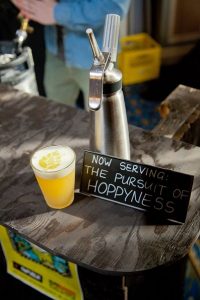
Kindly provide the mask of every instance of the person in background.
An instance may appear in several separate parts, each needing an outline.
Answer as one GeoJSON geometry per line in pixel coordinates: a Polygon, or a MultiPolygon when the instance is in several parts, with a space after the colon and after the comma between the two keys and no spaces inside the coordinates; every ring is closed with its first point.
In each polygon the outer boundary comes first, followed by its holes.
{"type": "Polygon", "coordinates": [[[58,1],[52,0],[12,0],[12,3],[16,5],[24,16],[41,24],[45,25],[45,39],[47,52],[46,56],[45,79],[45,86],[48,98],[70,105],[75,106],[77,100],[81,93],[84,99],[85,108],[87,108],[89,81],[89,70],[92,64],[93,59],[91,50],[86,32],[87,28],[91,27],[94,31],[97,41],[101,49],[103,33],[103,29],[106,15],[110,13],[117,14],[123,17],[127,14],[130,2],[130,0],[62,0],[58,1]]]}

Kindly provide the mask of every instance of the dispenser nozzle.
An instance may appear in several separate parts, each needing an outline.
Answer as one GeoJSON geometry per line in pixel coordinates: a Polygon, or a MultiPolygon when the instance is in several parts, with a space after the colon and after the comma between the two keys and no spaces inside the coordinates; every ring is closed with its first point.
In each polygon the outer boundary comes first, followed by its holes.
{"type": "Polygon", "coordinates": [[[100,64],[104,64],[105,62],[104,56],[103,55],[99,48],[95,37],[92,29],[90,28],[89,27],[86,31],[87,34],[89,39],[93,54],[94,57],[94,61],[95,60],[100,64]]]}

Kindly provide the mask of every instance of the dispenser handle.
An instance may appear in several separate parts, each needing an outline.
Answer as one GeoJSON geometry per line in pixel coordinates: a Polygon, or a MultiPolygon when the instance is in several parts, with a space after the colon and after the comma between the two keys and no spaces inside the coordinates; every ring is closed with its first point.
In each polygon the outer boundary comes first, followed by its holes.
{"type": "Polygon", "coordinates": [[[111,53],[111,62],[116,62],[117,58],[118,43],[120,26],[120,16],[115,14],[109,14],[107,15],[106,16],[104,30],[103,41],[103,45],[102,52],[106,52],[111,53]]]}
{"type": "Polygon", "coordinates": [[[99,48],[91,27],[86,30],[90,43],[94,58],[94,62],[90,70],[89,98],[88,106],[90,110],[96,111],[96,110],[100,109],[103,96],[103,82],[105,71],[111,62],[115,62],[117,57],[118,39],[119,35],[120,21],[120,16],[113,14],[108,14],[105,21],[103,43],[103,52],[101,52],[99,48]]]}
{"type": "Polygon", "coordinates": [[[88,36],[91,47],[93,54],[94,59],[94,63],[90,70],[90,74],[89,93],[89,100],[88,104],[90,110],[97,110],[100,108],[103,95],[103,78],[105,63],[104,57],[102,53],[99,48],[92,29],[88,28],[86,32],[88,36]]]}

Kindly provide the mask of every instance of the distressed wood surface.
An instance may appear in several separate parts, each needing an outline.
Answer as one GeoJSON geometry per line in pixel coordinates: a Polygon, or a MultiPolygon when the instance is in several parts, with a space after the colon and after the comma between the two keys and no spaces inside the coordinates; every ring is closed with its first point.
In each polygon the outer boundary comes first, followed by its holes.
{"type": "Polygon", "coordinates": [[[76,188],[79,188],[80,172],[84,149],[88,149],[89,116],[87,112],[55,103],[40,97],[34,97],[12,89],[0,87],[0,164],[1,168],[0,179],[0,223],[18,232],[27,239],[52,253],[59,255],[79,265],[98,272],[114,274],[124,274],[151,269],[167,263],[176,261],[188,253],[190,247],[197,239],[200,229],[200,149],[192,145],[176,141],[162,136],[158,136],[130,125],[131,159],[134,161],[187,173],[195,176],[186,222],[182,225],[156,224],[155,220],[149,219],[147,215],[139,211],[95,198],[76,194],[74,203],[68,208],[61,210],[53,210],[46,206],[29,164],[30,155],[33,151],[42,146],[53,144],[67,144],[74,148],[77,156],[76,179],[76,188]]]}
{"type": "Polygon", "coordinates": [[[161,104],[159,109],[162,119],[160,123],[153,129],[153,132],[159,134],[178,140],[182,140],[191,144],[200,145],[200,90],[189,87],[183,85],[179,85],[161,104]]]}

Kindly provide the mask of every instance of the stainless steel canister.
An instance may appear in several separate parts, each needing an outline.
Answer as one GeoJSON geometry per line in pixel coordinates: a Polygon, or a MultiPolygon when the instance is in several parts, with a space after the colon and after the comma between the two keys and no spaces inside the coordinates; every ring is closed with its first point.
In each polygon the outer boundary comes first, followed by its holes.
{"type": "Polygon", "coordinates": [[[31,49],[28,47],[23,47],[19,53],[16,53],[15,44],[11,41],[2,41],[0,44],[0,83],[7,85],[12,86],[17,89],[33,94],[38,95],[38,91],[35,74],[34,67],[34,63],[31,49]]]}

